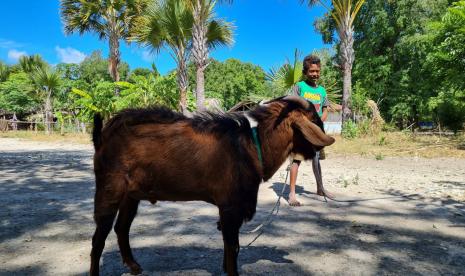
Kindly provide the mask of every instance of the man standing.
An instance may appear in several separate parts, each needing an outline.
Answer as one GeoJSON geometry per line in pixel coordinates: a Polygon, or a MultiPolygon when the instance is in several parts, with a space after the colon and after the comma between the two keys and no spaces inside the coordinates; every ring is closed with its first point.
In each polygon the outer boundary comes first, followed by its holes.
{"type": "MultiPolygon", "coordinates": [[[[318,81],[321,73],[321,62],[319,58],[313,55],[305,56],[303,63],[303,75],[305,80],[297,83],[292,89],[292,94],[302,97],[313,104],[322,120],[324,122],[328,115],[327,108],[329,104],[326,91],[322,86],[318,85],[318,81]]],[[[290,184],[289,205],[294,206],[301,206],[300,202],[296,198],[295,189],[299,166],[304,159],[303,155],[295,154],[292,156],[292,161],[290,169],[290,184]]],[[[323,150],[316,153],[316,155],[312,162],[313,171],[317,182],[317,195],[324,196],[333,197],[325,191],[321,179],[321,170],[319,160],[325,160],[325,155],[323,150]]]]}

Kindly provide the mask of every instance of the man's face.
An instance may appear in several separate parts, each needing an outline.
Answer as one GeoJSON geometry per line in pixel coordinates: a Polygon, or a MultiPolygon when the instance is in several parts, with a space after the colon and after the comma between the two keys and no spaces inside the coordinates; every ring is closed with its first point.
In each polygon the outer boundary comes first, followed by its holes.
{"type": "Polygon", "coordinates": [[[307,71],[306,76],[308,80],[309,81],[313,84],[315,84],[318,80],[320,77],[321,69],[320,65],[315,64],[311,64],[307,71]]]}

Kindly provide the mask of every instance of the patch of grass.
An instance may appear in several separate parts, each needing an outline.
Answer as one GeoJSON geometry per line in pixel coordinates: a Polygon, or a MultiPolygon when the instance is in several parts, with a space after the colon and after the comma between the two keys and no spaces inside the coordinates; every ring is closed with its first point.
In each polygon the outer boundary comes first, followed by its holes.
{"type": "Polygon", "coordinates": [[[49,135],[47,135],[43,132],[26,131],[20,130],[22,131],[16,131],[0,132],[0,138],[16,138],[30,140],[34,141],[53,142],[65,142],[81,144],[91,144],[91,134],[73,133],[66,133],[61,136],[59,132],[55,132],[49,135]]]}
{"type": "Polygon", "coordinates": [[[358,172],[355,177],[354,176],[352,180],[351,180],[341,177],[339,180],[340,183],[342,183],[343,187],[346,188],[350,185],[358,185],[359,183],[359,177],[358,172]]]}
{"type": "Polygon", "coordinates": [[[378,135],[368,135],[352,139],[346,139],[340,136],[336,136],[336,143],[324,149],[328,154],[343,155],[350,155],[373,156],[387,157],[394,156],[434,158],[443,157],[465,158],[465,151],[462,146],[465,145],[465,134],[454,136],[425,136],[415,135],[410,132],[382,132],[378,135]]]}
{"type": "Polygon", "coordinates": [[[381,146],[387,145],[387,143],[386,136],[382,135],[379,137],[378,145],[381,146]]]}
{"type": "Polygon", "coordinates": [[[375,155],[375,159],[379,161],[384,159],[384,157],[382,153],[379,153],[375,155]]]}

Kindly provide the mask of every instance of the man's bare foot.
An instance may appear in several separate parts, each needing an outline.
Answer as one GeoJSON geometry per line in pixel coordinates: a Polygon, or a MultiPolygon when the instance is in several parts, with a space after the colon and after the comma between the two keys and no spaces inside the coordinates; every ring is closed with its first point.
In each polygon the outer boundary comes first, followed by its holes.
{"type": "Polygon", "coordinates": [[[290,195],[289,198],[288,202],[290,206],[297,207],[301,206],[301,204],[298,200],[297,202],[295,195],[290,195]]]}
{"type": "Polygon", "coordinates": [[[329,191],[323,190],[317,190],[317,195],[326,197],[333,200],[335,199],[335,196],[331,193],[327,192],[329,191]]]}

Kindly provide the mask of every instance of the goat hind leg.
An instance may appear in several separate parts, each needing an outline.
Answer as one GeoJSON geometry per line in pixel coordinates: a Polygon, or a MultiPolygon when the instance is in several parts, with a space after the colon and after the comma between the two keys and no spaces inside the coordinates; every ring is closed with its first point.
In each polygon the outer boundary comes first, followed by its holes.
{"type": "Polygon", "coordinates": [[[131,198],[126,195],[120,205],[118,216],[114,229],[116,233],[121,255],[124,263],[131,271],[131,273],[136,275],[141,273],[142,269],[140,265],[136,262],[133,256],[129,241],[129,233],[131,225],[137,213],[138,206],[140,201],[132,198],[131,198]]]}
{"type": "Polygon", "coordinates": [[[115,208],[114,210],[110,210],[106,213],[95,214],[94,219],[97,226],[94,234],[92,240],[91,260],[90,271],[90,276],[95,276],[99,275],[99,262],[105,245],[105,241],[112,227],[115,216],[116,218],[117,209],[115,208]]]}

